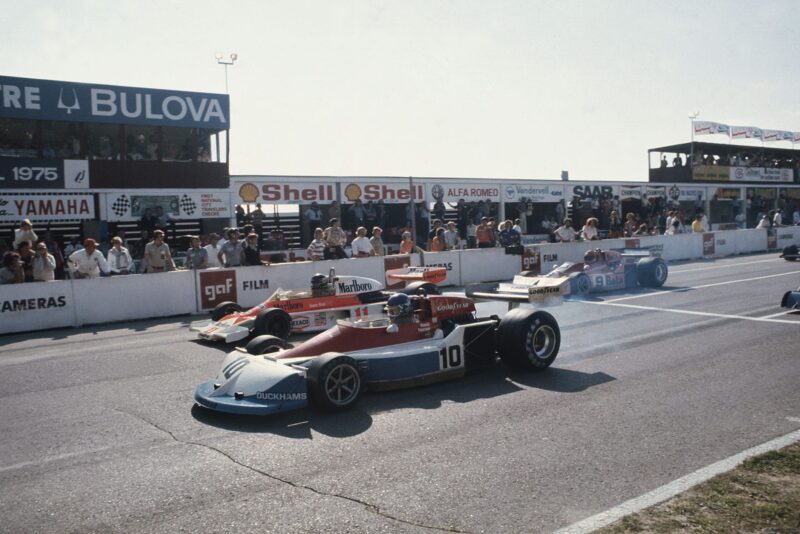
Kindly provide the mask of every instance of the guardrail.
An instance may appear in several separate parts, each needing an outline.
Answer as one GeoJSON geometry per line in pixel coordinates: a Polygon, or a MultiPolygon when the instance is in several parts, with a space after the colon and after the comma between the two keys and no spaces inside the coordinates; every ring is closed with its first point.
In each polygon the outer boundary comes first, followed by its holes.
{"type": "Polygon", "coordinates": [[[448,276],[443,285],[459,285],[487,281],[507,280],[522,269],[544,272],[565,261],[582,261],[584,252],[590,248],[649,248],[668,261],[684,260],[781,249],[790,244],[800,244],[800,227],[784,227],[769,232],[763,229],[722,231],[704,233],[567,243],[525,245],[522,255],[507,254],[503,248],[477,249],[314,262],[298,262],[260,266],[120,276],[105,278],[18,284],[0,286],[0,334],[198,313],[211,309],[221,301],[235,301],[246,307],[261,303],[277,288],[306,288],[313,273],[327,273],[331,267],[341,274],[364,276],[386,283],[385,270],[409,265],[430,265],[447,267],[448,276]]]}

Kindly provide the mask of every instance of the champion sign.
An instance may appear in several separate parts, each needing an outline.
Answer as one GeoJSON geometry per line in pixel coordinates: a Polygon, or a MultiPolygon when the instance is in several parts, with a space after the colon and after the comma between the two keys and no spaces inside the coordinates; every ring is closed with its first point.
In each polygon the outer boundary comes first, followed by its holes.
{"type": "Polygon", "coordinates": [[[16,118],[34,120],[47,120],[158,125],[202,128],[219,130],[229,128],[229,97],[225,95],[89,84],[0,76],[0,117],[16,118]]]}

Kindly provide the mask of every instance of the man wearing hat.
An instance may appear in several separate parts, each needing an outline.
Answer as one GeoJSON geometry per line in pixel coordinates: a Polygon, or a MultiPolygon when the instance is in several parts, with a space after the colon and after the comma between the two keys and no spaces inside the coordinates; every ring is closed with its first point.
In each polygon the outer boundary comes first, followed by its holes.
{"type": "Polygon", "coordinates": [[[97,244],[95,240],[91,238],[87,238],[84,242],[84,248],[73,252],[69,257],[69,262],[72,273],[75,278],[94,278],[99,277],[101,272],[107,275],[110,271],[109,265],[99,250],[97,250],[97,244]]]}

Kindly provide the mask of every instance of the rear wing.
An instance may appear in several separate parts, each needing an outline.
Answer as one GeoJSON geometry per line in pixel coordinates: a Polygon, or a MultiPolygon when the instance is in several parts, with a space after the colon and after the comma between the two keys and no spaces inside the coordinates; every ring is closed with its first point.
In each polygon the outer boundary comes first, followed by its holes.
{"type": "Polygon", "coordinates": [[[663,245],[655,245],[650,247],[640,248],[631,248],[609,249],[619,253],[626,258],[638,258],[654,256],[655,257],[661,257],[663,250],[663,245]]]}
{"type": "Polygon", "coordinates": [[[390,279],[406,281],[420,281],[438,284],[444,281],[447,276],[447,271],[446,267],[407,266],[403,268],[390,270],[386,271],[386,277],[390,279]]]}
{"type": "Polygon", "coordinates": [[[563,289],[563,284],[559,283],[550,285],[515,286],[508,284],[473,284],[466,287],[465,292],[466,296],[476,301],[494,301],[507,302],[510,309],[518,306],[523,303],[529,303],[541,306],[549,306],[560,305],[563,301],[564,294],[563,289]]]}

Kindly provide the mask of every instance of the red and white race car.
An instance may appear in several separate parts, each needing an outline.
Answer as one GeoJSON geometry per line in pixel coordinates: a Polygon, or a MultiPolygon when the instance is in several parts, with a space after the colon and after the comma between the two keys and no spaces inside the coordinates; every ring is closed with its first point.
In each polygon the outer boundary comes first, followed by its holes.
{"type": "MultiPolygon", "coordinates": [[[[355,276],[338,276],[332,268],[328,275],[316,274],[312,277],[309,289],[277,289],[265,302],[246,310],[234,302],[224,302],[217,305],[211,313],[211,320],[195,321],[190,326],[190,330],[196,332],[202,339],[232,343],[252,336],[271,335],[285,339],[292,333],[318,332],[331,328],[341,319],[365,319],[382,314],[386,301],[392,293],[386,291],[383,284],[374,279],[355,276]]],[[[447,273],[445,267],[405,267],[385,272],[387,278],[411,282],[406,287],[397,291],[414,294],[422,290],[425,294],[440,294],[437,284],[445,280],[447,273]]]]}
{"type": "Polygon", "coordinates": [[[579,296],[592,292],[609,291],[639,287],[661,287],[668,277],[668,268],[664,260],[656,256],[651,256],[648,250],[625,250],[621,251],[593,249],[586,252],[582,263],[565,262],[543,276],[527,271],[517,274],[511,283],[477,284],[467,287],[466,295],[475,299],[497,299],[500,295],[504,300],[521,302],[560,303],[563,296],[579,296]]]}

